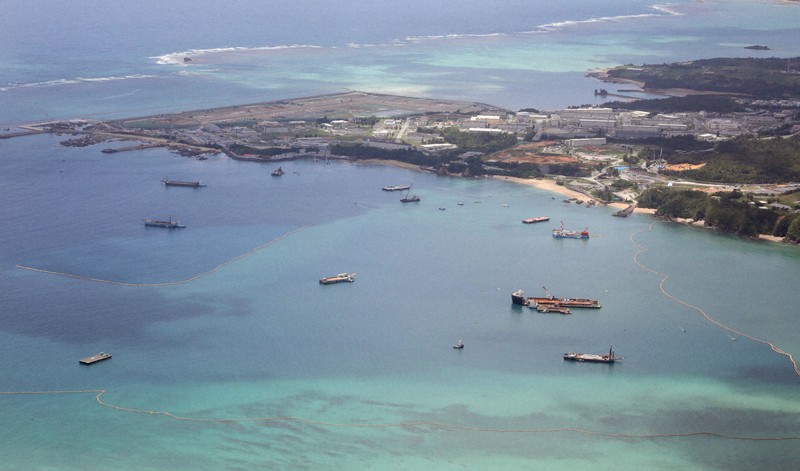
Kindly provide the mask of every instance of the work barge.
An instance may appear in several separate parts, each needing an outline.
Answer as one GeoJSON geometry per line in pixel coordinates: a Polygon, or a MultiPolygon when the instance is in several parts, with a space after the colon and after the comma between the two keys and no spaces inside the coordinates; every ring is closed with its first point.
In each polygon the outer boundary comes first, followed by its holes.
{"type": "Polygon", "coordinates": [[[552,296],[548,291],[546,297],[525,297],[522,289],[512,292],[512,303],[516,305],[534,307],[541,312],[556,312],[565,313],[553,308],[591,308],[598,309],[603,306],[596,300],[581,298],[559,298],[552,296]],[[547,311],[548,308],[553,310],[547,311]]]}
{"type": "Polygon", "coordinates": [[[599,363],[612,363],[622,359],[616,356],[612,346],[607,355],[603,355],[580,353],[570,352],[564,353],[563,358],[566,361],[588,362],[599,363]]]}
{"type": "Polygon", "coordinates": [[[102,352],[98,353],[98,354],[83,358],[79,360],[79,364],[90,365],[102,361],[109,359],[113,356],[107,353],[102,352]]]}
{"type": "Polygon", "coordinates": [[[319,281],[319,283],[325,285],[329,284],[333,284],[345,282],[349,282],[351,283],[355,281],[355,273],[341,273],[334,276],[322,278],[319,281]]]}

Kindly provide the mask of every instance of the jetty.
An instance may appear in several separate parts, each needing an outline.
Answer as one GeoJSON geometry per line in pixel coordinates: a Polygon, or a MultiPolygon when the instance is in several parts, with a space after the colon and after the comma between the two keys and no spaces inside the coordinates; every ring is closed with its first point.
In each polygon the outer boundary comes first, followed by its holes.
{"type": "Polygon", "coordinates": [[[102,352],[98,353],[98,354],[83,358],[79,360],[79,363],[89,365],[102,361],[109,359],[113,356],[107,353],[102,352]]]}
{"type": "Polygon", "coordinates": [[[629,205],[625,208],[619,211],[613,213],[612,216],[619,217],[626,217],[633,213],[635,208],[636,208],[636,204],[634,203],[629,205]]]}
{"type": "Polygon", "coordinates": [[[107,148],[100,151],[103,153],[110,154],[129,151],[148,149],[148,148],[163,147],[165,144],[157,143],[150,143],[146,144],[142,144],[136,145],[117,148],[107,148]]]}

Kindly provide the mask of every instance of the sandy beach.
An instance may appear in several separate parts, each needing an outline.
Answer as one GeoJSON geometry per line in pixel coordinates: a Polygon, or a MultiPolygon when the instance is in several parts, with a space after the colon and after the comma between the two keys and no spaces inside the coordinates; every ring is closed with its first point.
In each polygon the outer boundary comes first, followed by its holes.
{"type": "MultiPolygon", "coordinates": [[[[557,184],[556,181],[549,179],[531,179],[512,177],[494,177],[494,178],[530,186],[556,193],[569,198],[575,198],[580,200],[584,200],[588,197],[580,192],[571,189],[564,185],[557,184]]],[[[641,208],[637,207],[633,212],[644,214],[654,214],[656,210],[651,208],[641,208]]],[[[607,204],[607,206],[622,209],[627,207],[629,203],[615,202],[607,204]]]]}

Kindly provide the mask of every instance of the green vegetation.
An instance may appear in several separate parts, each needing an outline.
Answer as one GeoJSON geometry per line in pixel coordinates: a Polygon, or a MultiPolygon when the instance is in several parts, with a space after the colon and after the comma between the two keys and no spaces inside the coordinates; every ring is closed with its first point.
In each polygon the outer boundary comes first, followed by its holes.
{"type": "Polygon", "coordinates": [[[621,109],[645,111],[653,113],[698,112],[702,111],[720,113],[729,113],[745,111],[745,107],[739,104],[732,98],[728,96],[716,95],[694,95],[683,97],[672,97],[660,99],[644,99],[627,102],[616,101],[604,103],[604,106],[616,109],[621,109]]]}
{"type": "Polygon", "coordinates": [[[735,233],[744,236],[755,236],[759,234],[771,234],[795,242],[800,241],[800,214],[786,214],[770,209],[758,207],[739,191],[717,193],[710,196],[700,191],[665,188],[649,188],[641,194],[638,200],[639,207],[655,208],[657,216],[672,218],[683,218],[695,220],[703,220],[706,226],[713,227],[726,232],[735,233]]]}
{"type": "Polygon", "coordinates": [[[257,155],[260,157],[271,157],[277,155],[295,152],[299,152],[301,148],[297,147],[286,148],[280,147],[259,148],[238,144],[233,144],[229,147],[230,151],[238,155],[257,155]]]}
{"type": "Polygon", "coordinates": [[[578,164],[570,163],[560,163],[556,164],[549,164],[548,166],[549,168],[547,173],[555,175],[560,175],[572,177],[584,177],[592,175],[590,171],[582,167],[578,164]]]}
{"type": "Polygon", "coordinates": [[[800,97],[800,75],[796,74],[786,73],[791,64],[800,64],[800,58],[717,58],[676,63],[656,65],[645,65],[638,67],[627,66],[609,70],[608,75],[613,78],[644,82],[646,88],[654,89],[683,88],[705,91],[747,95],[757,98],[769,99],[792,98],[800,97]]]}
{"type": "Polygon", "coordinates": [[[800,180],[800,138],[796,137],[791,138],[757,139],[743,137],[716,144],[713,151],[679,153],[675,152],[665,156],[666,161],[673,163],[707,163],[702,168],[680,172],[664,172],[664,174],[702,181],[746,184],[759,183],[781,183],[800,180]]]}
{"type": "Polygon", "coordinates": [[[447,128],[440,131],[446,142],[457,145],[462,152],[469,151],[475,151],[487,153],[492,153],[512,147],[517,144],[517,139],[515,134],[511,133],[498,133],[468,132],[462,131],[456,128],[447,128]]]}
{"type": "Polygon", "coordinates": [[[542,177],[543,175],[539,166],[531,163],[523,163],[513,162],[502,167],[505,171],[504,175],[521,178],[535,178],[542,177]]]}
{"type": "Polygon", "coordinates": [[[423,166],[435,166],[441,163],[440,159],[434,156],[412,149],[387,149],[357,144],[336,144],[331,147],[332,154],[347,156],[357,159],[372,159],[395,160],[423,166]]]}

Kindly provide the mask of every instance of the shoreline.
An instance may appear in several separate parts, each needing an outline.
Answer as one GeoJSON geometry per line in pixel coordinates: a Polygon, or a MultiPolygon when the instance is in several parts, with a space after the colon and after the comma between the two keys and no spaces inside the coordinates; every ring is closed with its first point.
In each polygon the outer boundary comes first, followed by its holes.
{"type": "MultiPolygon", "coordinates": [[[[609,76],[608,72],[619,67],[607,67],[590,70],[585,76],[590,77],[605,83],[621,84],[633,85],[641,89],[641,92],[654,95],[658,95],[668,97],[682,97],[703,95],[741,96],[742,94],[737,93],[706,91],[684,88],[668,88],[664,89],[658,88],[646,88],[646,82],[629,79],[618,78],[609,76]]],[[[624,97],[621,95],[608,93],[609,96],[624,97]]],[[[800,0],[794,3],[796,6],[800,0]]]]}
{"type": "MultiPolygon", "coordinates": [[[[571,198],[583,199],[588,198],[586,194],[571,189],[566,186],[557,184],[554,180],[546,179],[530,179],[514,177],[500,176],[490,177],[497,180],[510,181],[515,183],[537,188],[571,198]]],[[[599,205],[604,206],[623,209],[630,205],[629,203],[615,202],[599,205]]],[[[643,214],[655,214],[656,209],[635,207],[634,213],[643,214]]]]}
{"type": "MultiPolygon", "coordinates": [[[[675,223],[695,228],[703,229],[723,234],[730,234],[735,235],[737,234],[720,231],[714,227],[706,226],[703,220],[697,220],[685,218],[676,218],[660,217],[657,219],[670,223],[675,223]]],[[[762,241],[787,245],[795,245],[784,242],[784,238],[770,235],[771,234],[758,234],[751,237],[738,237],[753,241],[762,241]]]]}

